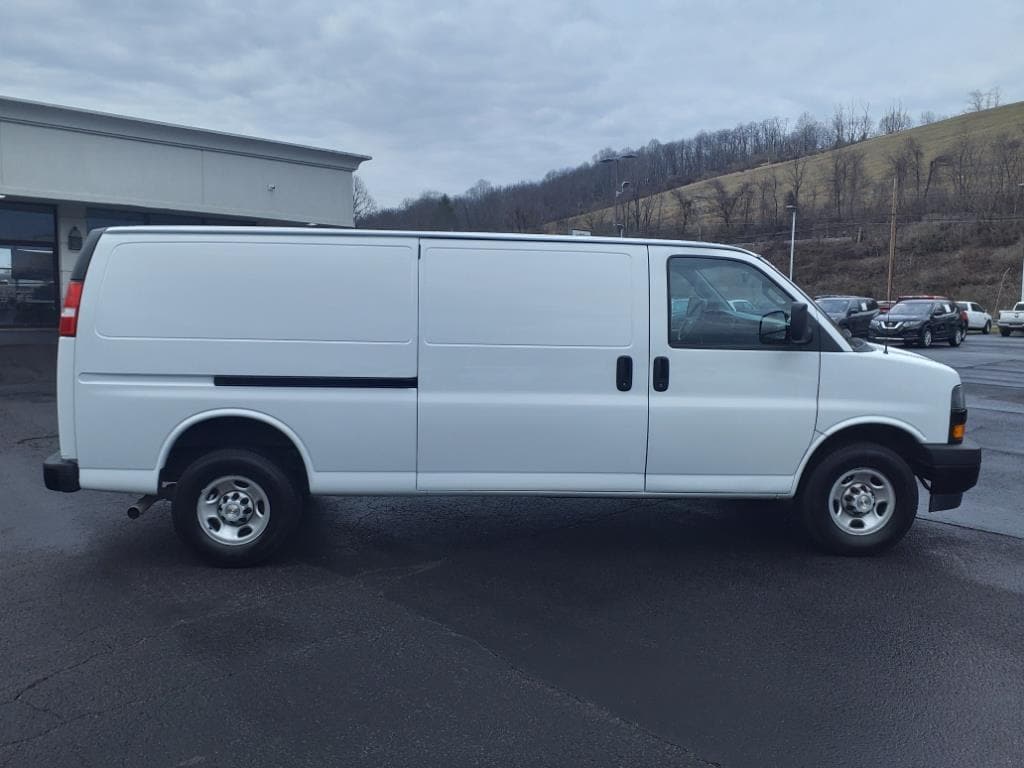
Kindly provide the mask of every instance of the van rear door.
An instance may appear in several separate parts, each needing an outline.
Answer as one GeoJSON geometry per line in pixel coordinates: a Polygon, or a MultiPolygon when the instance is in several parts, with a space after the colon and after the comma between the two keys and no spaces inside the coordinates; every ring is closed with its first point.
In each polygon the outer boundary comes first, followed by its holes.
{"type": "Polygon", "coordinates": [[[544,491],[642,492],[646,452],[649,354],[647,246],[624,243],[569,243],[424,239],[421,243],[418,438],[417,488],[428,491],[544,491]]]}

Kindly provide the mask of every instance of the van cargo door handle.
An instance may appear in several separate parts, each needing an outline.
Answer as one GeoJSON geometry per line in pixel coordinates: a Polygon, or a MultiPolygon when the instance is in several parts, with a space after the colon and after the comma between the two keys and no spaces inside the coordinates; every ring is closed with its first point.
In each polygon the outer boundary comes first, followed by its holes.
{"type": "Polygon", "coordinates": [[[655,391],[663,392],[667,390],[669,383],[669,358],[662,356],[654,358],[652,384],[655,391]]]}
{"type": "Polygon", "coordinates": [[[633,374],[633,359],[629,356],[620,356],[617,361],[616,370],[616,384],[619,391],[628,391],[632,388],[633,374]]]}

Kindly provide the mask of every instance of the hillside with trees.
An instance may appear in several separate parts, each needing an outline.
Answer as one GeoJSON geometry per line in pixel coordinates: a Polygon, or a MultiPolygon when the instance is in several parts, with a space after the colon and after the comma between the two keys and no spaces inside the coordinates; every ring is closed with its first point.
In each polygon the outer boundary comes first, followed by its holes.
{"type": "Polygon", "coordinates": [[[998,294],[1019,295],[1024,193],[1024,102],[998,107],[998,91],[971,93],[968,112],[944,120],[926,112],[915,122],[899,104],[893,104],[876,123],[865,105],[837,106],[828,122],[803,114],[792,127],[783,119],[771,118],[664,144],[653,140],[640,149],[602,150],[586,165],[549,173],[542,181],[495,187],[482,180],[461,196],[428,193],[395,209],[372,212],[359,218],[359,225],[384,228],[568,233],[570,229],[635,236],[706,240],[744,244],[787,266],[791,217],[787,205],[797,207],[797,280],[811,291],[857,291],[884,297],[894,179],[897,228],[896,292],[941,291],[993,304],[998,294]],[[600,161],[623,155],[636,155],[617,163],[600,161]]]}

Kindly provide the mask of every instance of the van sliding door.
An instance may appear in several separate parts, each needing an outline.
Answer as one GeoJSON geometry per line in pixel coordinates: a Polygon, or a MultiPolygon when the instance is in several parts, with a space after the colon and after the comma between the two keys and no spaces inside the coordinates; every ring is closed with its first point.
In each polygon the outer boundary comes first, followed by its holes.
{"type": "Polygon", "coordinates": [[[624,243],[560,243],[423,239],[421,243],[417,487],[425,491],[642,492],[646,456],[649,351],[647,246],[624,243]]]}

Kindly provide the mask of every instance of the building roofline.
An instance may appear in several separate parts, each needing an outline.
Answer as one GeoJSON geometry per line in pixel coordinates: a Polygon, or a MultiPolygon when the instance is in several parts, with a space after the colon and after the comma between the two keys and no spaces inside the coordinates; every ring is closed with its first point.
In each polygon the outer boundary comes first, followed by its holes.
{"type": "Polygon", "coordinates": [[[371,160],[370,156],[187,126],[8,97],[0,96],[0,121],[127,139],[235,154],[350,171],[356,170],[363,161],[371,160]]]}

